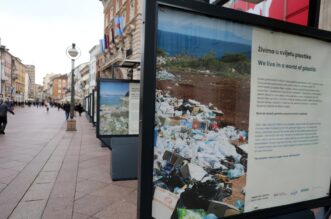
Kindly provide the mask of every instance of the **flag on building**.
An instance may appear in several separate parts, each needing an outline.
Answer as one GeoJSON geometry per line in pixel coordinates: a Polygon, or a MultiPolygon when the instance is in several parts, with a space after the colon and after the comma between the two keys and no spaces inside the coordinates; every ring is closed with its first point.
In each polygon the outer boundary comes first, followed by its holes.
{"type": "Polygon", "coordinates": [[[114,18],[115,30],[115,34],[118,36],[123,36],[124,30],[124,21],[123,16],[115,16],[114,18]]]}
{"type": "Polygon", "coordinates": [[[114,44],[115,44],[115,41],[114,30],[115,29],[111,28],[111,35],[112,39],[111,37],[111,43],[114,44]]]}
{"type": "Polygon", "coordinates": [[[105,50],[105,46],[104,39],[100,39],[99,41],[101,52],[104,52],[105,50]]]}
{"type": "Polygon", "coordinates": [[[105,34],[104,36],[105,48],[106,49],[110,48],[109,47],[109,36],[105,34]]]}
{"type": "Polygon", "coordinates": [[[109,36],[109,35],[106,35],[106,39],[107,47],[108,49],[110,45],[109,36]]]}

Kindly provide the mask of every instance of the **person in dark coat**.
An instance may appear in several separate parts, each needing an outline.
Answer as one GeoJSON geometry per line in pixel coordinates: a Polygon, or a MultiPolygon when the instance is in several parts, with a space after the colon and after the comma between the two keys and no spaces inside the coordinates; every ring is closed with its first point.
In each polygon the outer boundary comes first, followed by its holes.
{"type": "Polygon", "coordinates": [[[81,113],[84,111],[82,106],[80,102],[77,106],[77,111],[79,112],[79,116],[81,116],[81,113]]]}
{"type": "Polygon", "coordinates": [[[67,101],[63,106],[63,108],[65,112],[66,120],[68,120],[70,112],[70,105],[67,101]]]}
{"type": "Polygon", "coordinates": [[[5,134],[5,130],[7,123],[7,112],[9,112],[13,114],[14,116],[14,112],[11,109],[8,104],[3,101],[3,97],[1,93],[0,98],[0,134],[5,134]]]}

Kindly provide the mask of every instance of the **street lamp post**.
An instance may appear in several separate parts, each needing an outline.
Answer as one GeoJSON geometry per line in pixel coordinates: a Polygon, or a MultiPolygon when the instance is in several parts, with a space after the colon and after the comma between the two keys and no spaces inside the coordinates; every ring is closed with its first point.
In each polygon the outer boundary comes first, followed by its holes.
{"type": "Polygon", "coordinates": [[[2,88],[3,90],[2,85],[2,81],[3,69],[2,71],[3,67],[3,62],[1,58],[1,55],[0,58],[0,94],[2,94],[2,88]]]}
{"type": "Polygon", "coordinates": [[[73,58],[71,61],[72,66],[71,73],[71,97],[70,112],[70,119],[73,119],[74,117],[74,99],[75,95],[74,80],[74,71],[75,65],[74,67],[75,63],[73,62],[75,62],[73,58]]]}
{"type": "Polygon", "coordinates": [[[74,80],[74,76],[75,60],[79,58],[80,52],[76,47],[75,43],[73,43],[71,47],[68,48],[66,52],[68,57],[71,59],[71,95],[70,114],[70,118],[67,123],[67,131],[76,131],[76,121],[74,120],[74,116],[75,98],[74,100],[75,95],[74,80]]]}

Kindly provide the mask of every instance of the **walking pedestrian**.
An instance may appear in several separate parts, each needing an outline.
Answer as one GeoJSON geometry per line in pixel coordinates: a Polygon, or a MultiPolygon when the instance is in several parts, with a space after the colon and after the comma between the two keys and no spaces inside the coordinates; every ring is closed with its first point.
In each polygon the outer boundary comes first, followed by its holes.
{"type": "Polygon", "coordinates": [[[70,111],[70,104],[67,102],[66,102],[63,107],[63,108],[65,112],[66,120],[68,120],[70,111]]]}
{"type": "Polygon", "coordinates": [[[7,112],[9,112],[13,114],[14,116],[14,113],[8,105],[3,101],[3,97],[1,93],[0,95],[0,134],[5,134],[5,130],[7,123],[7,112]]]}
{"type": "Polygon", "coordinates": [[[77,107],[78,113],[79,111],[79,116],[81,116],[82,111],[83,113],[83,108],[80,102],[77,107]]]}
{"type": "Polygon", "coordinates": [[[48,113],[49,110],[49,104],[47,103],[45,103],[46,109],[48,113]]]}

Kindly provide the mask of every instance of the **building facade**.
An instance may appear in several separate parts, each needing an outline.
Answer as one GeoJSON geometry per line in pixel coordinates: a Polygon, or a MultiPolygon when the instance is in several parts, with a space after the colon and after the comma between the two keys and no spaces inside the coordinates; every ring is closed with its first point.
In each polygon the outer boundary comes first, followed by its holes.
{"type": "Polygon", "coordinates": [[[67,76],[65,73],[64,75],[60,75],[54,76],[52,78],[52,101],[59,102],[61,102],[65,96],[67,89],[67,76]]]}
{"type": "Polygon", "coordinates": [[[9,53],[9,49],[8,49],[4,46],[0,44],[0,93],[2,93],[5,97],[9,97],[11,96],[12,86],[12,60],[13,56],[9,53]]]}
{"type": "Polygon", "coordinates": [[[302,25],[307,25],[308,23],[309,4],[309,0],[261,0],[231,0],[223,6],[237,10],[244,11],[250,13],[272,18],[285,21],[302,25]]]}
{"type": "Polygon", "coordinates": [[[0,44],[0,82],[1,80],[0,87],[0,93],[4,94],[4,96],[8,98],[12,98],[17,101],[23,101],[30,98],[33,98],[33,86],[32,86],[35,82],[35,65],[24,65],[20,58],[16,57],[10,53],[8,48],[0,44]]]}
{"type": "Polygon", "coordinates": [[[35,98],[34,93],[35,77],[35,66],[33,65],[26,65],[26,71],[28,79],[27,81],[28,85],[27,83],[28,90],[27,88],[28,93],[27,97],[33,99],[35,98]]]}
{"type": "Polygon", "coordinates": [[[43,86],[38,84],[36,84],[32,87],[34,87],[34,92],[35,100],[40,102],[44,101],[45,98],[44,97],[43,86]]]}
{"type": "MultiPolygon", "coordinates": [[[[308,23],[309,6],[310,2],[309,0],[253,0],[230,0],[223,6],[230,8],[264,16],[302,25],[307,25],[308,23]]],[[[320,0],[320,9],[319,28],[322,29],[331,31],[331,1],[327,0],[320,0]]],[[[211,0],[210,3],[215,2],[215,0],[211,0]]]]}
{"type": "Polygon", "coordinates": [[[89,64],[91,63],[86,63],[82,69],[81,68],[80,75],[81,73],[80,85],[81,91],[80,95],[82,99],[90,93],[89,90],[89,81],[90,75],[89,71],[90,67],[89,64]]]}
{"type": "Polygon", "coordinates": [[[34,99],[30,98],[29,97],[29,90],[31,85],[30,84],[29,80],[29,76],[27,72],[27,70],[26,68],[25,77],[24,91],[23,96],[24,94],[24,100],[26,101],[30,101],[34,99]]]}
{"type": "Polygon", "coordinates": [[[97,66],[98,70],[100,70],[100,77],[105,78],[109,78],[114,74],[115,78],[128,79],[128,74],[132,74],[132,70],[135,79],[140,79],[140,71],[136,68],[131,69],[120,67],[130,63],[136,66],[140,64],[142,52],[142,0],[102,0],[104,8],[104,40],[102,40],[101,48],[102,52],[98,57],[97,66]]]}
{"type": "Polygon", "coordinates": [[[89,72],[89,93],[91,93],[93,89],[97,88],[96,87],[97,75],[97,57],[100,53],[100,45],[96,45],[89,51],[90,55],[89,72]]]}
{"type": "Polygon", "coordinates": [[[51,98],[51,78],[57,74],[51,73],[47,74],[43,77],[43,89],[44,95],[43,95],[45,100],[49,100],[47,99],[51,98]]]}
{"type": "MultiPolygon", "coordinates": [[[[82,81],[83,77],[82,74],[86,74],[83,72],[88,72],[89,68],[89,64],[90,63],[86,62],[75,67],[74,72],[74,81],[75,97],[74,97],[76,102],[81,102],[81,104],[84,97],[83,89],[83,85],[82,81]]],[[[72,100],[71,99],[71,80],[72,82],[71,76],[71,72],[67,74],[68,78],[68,88],[66,94],[65,100],[68,101],[72,100]]],[[[84,77],[85,81],[87,77],[88,80],[88,75],[84,77]]]]}
{"type": "Polygon", "coordinates": [[[25,101],[24,97],[25,95],[25,86],[26,68],[25,66],[19,58],[15,57],[14,56],[13,61],[14,64],[13,69],[14,69],[12,78],[14,86],[14,90],[13,95],[14,100],[19,101],[25,101]]]}

